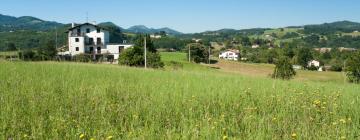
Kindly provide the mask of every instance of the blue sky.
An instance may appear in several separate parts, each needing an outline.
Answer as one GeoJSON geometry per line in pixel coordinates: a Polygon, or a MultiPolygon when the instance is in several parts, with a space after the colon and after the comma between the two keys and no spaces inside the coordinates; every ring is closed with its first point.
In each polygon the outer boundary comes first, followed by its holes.
{"type": "Polygon", "coordinates": [[[1,0],[0,9],[0,14],[16,16],[34,16],[46,20],[57,21],[63,23],[77,22],[81,23],[86,21],[86,13],[88,12],[89,20],[99,22],[111,21],[122,27],[127,28],[134,25],[144,25],[155,28],[164,27],[169,27],[185,33],[201,32],[208,30],[215,30],[225,28],[243,29],[261,27],[281,27],[295,25],[314,24],[344,20],[348,20],[360,22],[360,0],[1,0]]]}

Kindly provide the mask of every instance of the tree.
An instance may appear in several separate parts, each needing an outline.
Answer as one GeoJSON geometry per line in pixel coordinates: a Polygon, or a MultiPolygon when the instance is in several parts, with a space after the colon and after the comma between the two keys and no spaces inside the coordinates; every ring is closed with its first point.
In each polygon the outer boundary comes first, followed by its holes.
{"type": "Polygon", "coordinates": [[[303,47],[301,48],[300,48],[297,54],[297,60],[298,64],[305,68],[307,68],[308,64],[308,62],[312,60],[313,58],[312,53],[311,55],[311,50],[309,48],[303,47]]]}
{"type": "Polygon", "coordinates": [[[55,45],[55,41],[53,40],[48,41],[44,46],[43,46],[38,49],[38,57],[42,60],[50,60],[54,58],[56,56],[57,52],[55,45]]]}
{"type": "Polygon", "coordinates": [[[276,66],[272,75],[272,77],[276,79],[289,80],[296,75],[296,73],[292,66],[292,64],[291,64],[289,59],[286,57],[282,57],[276,62],[276,66]]]}
{"type": "MultiPolygon", "coordinates": [[[[143,35],[139,35],[135,38],[137,38],[135,42],[135,46],[132,48],[127,49],[123,51],[120,55],[119,60],[119,64],[123,65],[134,66],[140,67],[145,65],[144,60],[144,40],[145,36],[143,35]]],[[[157,53],[157,51],[154,46],[152,40],[151,40],[149,35],[146,35],[147,41],[146,40],[147,48],[147,65],[152,68],[161,68],[165,65],[164,64],[161,60],[159,53],[157,53]]]]}
{"type": "MultiPolygon", "coordinates": [[[[187,53],[189,53],[189,50],[188,50],[190,47],[191,61],[195,61],[193,62],[198,63],[202,62],[206,63],[208,59],[208,55],[209,56],[207,47],[204,46],[204,45],[197,43],[192,43],[187,45],[187,53]]],[[[189,54],[186,55],[189,57],[189,54]]]]}
{"type": "Polygon", "coordinates": [[[349,82],[354,83],[358,83],[356,84],[360,83],[360,52],[358,52],[358,53],[352,56],[348,59],[346,65],[347,63],[346,71],[349,82]]]}
{"type": "Polygon", "coordinates": [[[295,55],[295,53],[291,47],[287,46],[283,48],[283,54],[288,57],[291,58],[293,58],[295,55]]]}
{"type": "Polygon", "coordinates": [[[14,43],[10,42],[12,43],[8,43],[6,49],[6,51],[16,51],[17,49],[14,43]]]}

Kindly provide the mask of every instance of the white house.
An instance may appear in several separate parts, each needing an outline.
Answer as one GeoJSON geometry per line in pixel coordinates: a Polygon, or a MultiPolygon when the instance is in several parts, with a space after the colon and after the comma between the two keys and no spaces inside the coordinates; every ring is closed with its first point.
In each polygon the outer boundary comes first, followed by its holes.
{"type": "Polygon", "coordinates": [[[320,67],[320,62],[315,60],[310,61],[308,63],[308,67],[315,66],[316,67],[320,67]]]}
{"type": "Polygon", "coordinates": [[[224,51],[219,54],[219,59],[232,60],[237,61],[239,58],[239,51],[235,50],[226,50],[228,51],[224,51]]]}
{"type": "Polygon", "coordinates": [[[71,27],[68,31],[68,43],[69,51],[64,53],[65,54],[67,53],[73,56],[80,54],[91,54],[95,56],[105,54],[109,55],[113,55],[113,57],[116,61],[119,57],[119,53],[120,54],[122,50],[132,47],[134,45],[128,44],[110,44],[109,42],[110,38],[109,31],[94,24],[86,23],[75,26],[74,22],[71,27]]]}

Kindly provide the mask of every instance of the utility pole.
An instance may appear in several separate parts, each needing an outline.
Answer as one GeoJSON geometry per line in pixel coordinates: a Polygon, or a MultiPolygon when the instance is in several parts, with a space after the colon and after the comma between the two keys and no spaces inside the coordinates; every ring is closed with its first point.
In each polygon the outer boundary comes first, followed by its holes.
{"type": "Polygon", "coordinates": [[[191,64],[191,44],[189,44],[189,49],[188,56],[189,54],[188,58],[189,56],[189,61],[191,64]]]}
{"type": "Polygon", "coordinates": [[[208,51],[208,56],[209,54],[208,59],[208,64],[210,64],[211,60],[210,53],[211,55],[211,46],[209,46],[208,51]]]}
{"type": "Polygon", "coordinates": [[[145,67],[146,70],[147,68],[147,45],[146,36],[145,34],[144,43],[144,57],[145,63],[144,61],[145,67]]]}
{"type": "Polygon", "coordinates": [[[346,80],[346,60],[344,60],[344,66],[343,70],[344,80],[344,84],[346,84],[347,80],[346,82],[347,78],[346,80]]]}

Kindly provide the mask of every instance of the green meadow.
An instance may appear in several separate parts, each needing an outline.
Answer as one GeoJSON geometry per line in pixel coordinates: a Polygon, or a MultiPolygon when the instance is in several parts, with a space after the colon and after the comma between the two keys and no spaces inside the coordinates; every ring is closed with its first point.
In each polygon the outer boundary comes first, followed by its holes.
{"type": "Polygon", "coordinates": [[[275,80],[265,77],[250,76],[232,72],[228,72],[202,65],[198,65],[186,62],[185,55],[180,53],[162,53],[166,67],[160,70],[133,68],[115,65],[73,63],[65,62],[16,62],[0,61],[0,139],[92,139],[96,140],[109,139],[270,139],[360,139],[360,100],[359,96],[360,86],[335,82],[323,82],[315,80],[296,80],[287,81],[275,80]]]}

